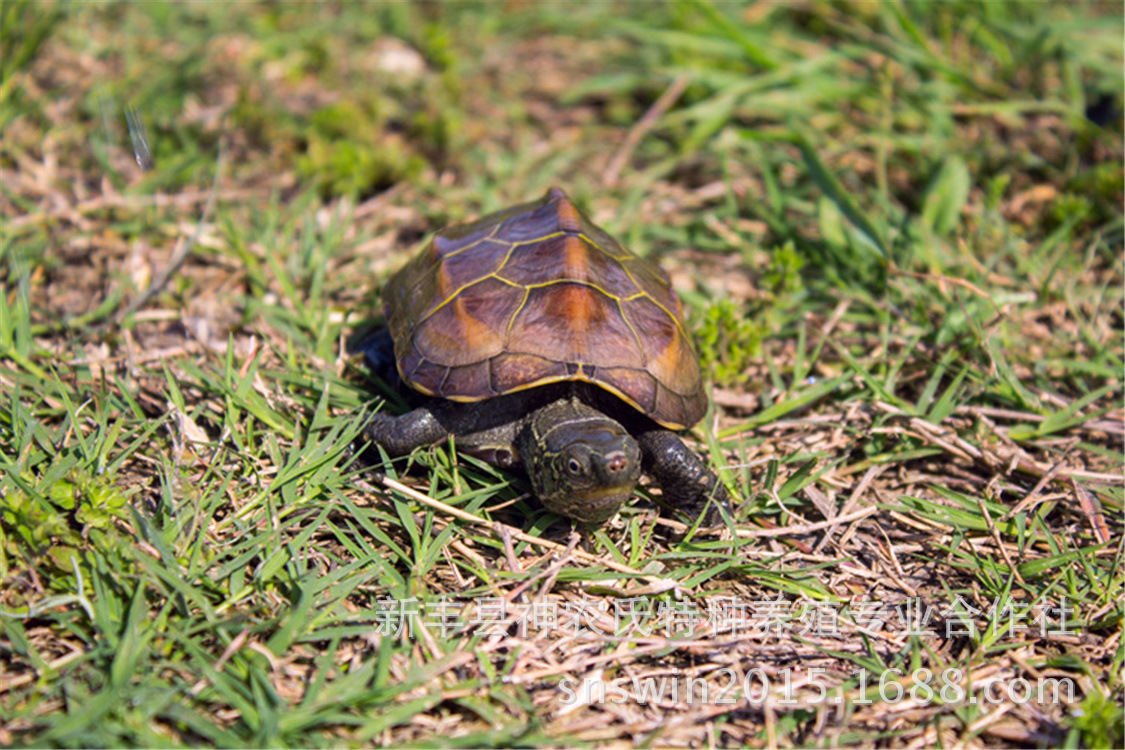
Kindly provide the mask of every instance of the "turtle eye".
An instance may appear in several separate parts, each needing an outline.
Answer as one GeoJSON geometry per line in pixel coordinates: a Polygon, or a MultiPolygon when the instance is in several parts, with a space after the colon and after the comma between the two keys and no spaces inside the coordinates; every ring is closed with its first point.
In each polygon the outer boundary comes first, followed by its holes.
{"type": "Polygon", "coordinates": [[[567,463],[567,469],[570,474],[575,475],[581,475],[583,472],[583,467],[581,462],[577,458],[571,457],[567,463]]]}

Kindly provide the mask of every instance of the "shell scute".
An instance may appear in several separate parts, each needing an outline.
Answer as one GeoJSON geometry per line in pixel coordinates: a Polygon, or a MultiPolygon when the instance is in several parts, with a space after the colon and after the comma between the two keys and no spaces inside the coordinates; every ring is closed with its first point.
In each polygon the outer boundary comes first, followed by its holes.
{"type": "Polygon", "coordinates": [[[530,289],[527,300],[512,322],[507,347],[510,351],[526,353],[566,363],[589,363],[595,366],[643,367],[643,357],[639,343],[633,336],[621,314],[617,302],[595,288],[577,283],[563,283],[530,289]]]}
{"type": "Polygon", "coordinates": [[[444,380],[439,390],[435,395],[454,400],[466,400],[473,401],[480,400],[480,393],[491,393],[498,394],[502,391],[493,390],[491,367],[492,359],[488,359],[456,368],[450,368],[449,375],[444,380]]]}
{"type": "Polygon", "coordinates": [[[424,393],[464,401],[475,401],[552,382],[571,380],[587,381],[603,387],[666,427],[688,427],[701,419],[707,405],[696,355],[683,327],[681,305],[665,273],[654,263],[632,254],[580,212],[561,190],[552,190],[538,202],[516,206],[468,224],[444,229],[390,281],[384,296],[399,369],[404,381],[424,393]]]}
{"type": "Polygon", "coordinates": [[[483,241],[473,248],[471,252],[455,254],[445,258],[438,266],[435,271],[439,278],[439,284],[434,302],[439,303],[453,294],[459,289],[494,273],[500,269],[511,248],[505,244],[492,241],[483,241]]]}
{"type": "Polygon", "coordinates": [[[487,315],[496,311],[496,306],[490,307],[485,300],[469,295],[460,295],[440,307],[416,326],[414,334],[415,344],[426,359],[445,366],[456,367],[470,364],[494,356],[502,351],[505,343],[504,331],[490,325],[487,315]]]}
{"type": "Polygon", "coordinates": [[[539,240],[549,235],[565,231],[560,225],[558,209],[556,205],[539,205],[528,211],[519,212],[503,221],[494,236],[501,237],[507,242],[516,245],[539,240]]]}
{"type": "Polygon", "coordinates": [[[566,364],[561,362],[530,354],[507,352],[499,355],[492,360],[492,388],[495,393],[507,393],[540,384],[566,379],[566,364]]]}
{"type": "Polygon", "coordinates": [[[643,412],[650,414],[654,413],[658,384],[656,380],[643,371],[633,368],[615,367],[603,367],[598,370],[599,382],[604,383],[616,392],[629,394],[631,398],[643,412]]]}

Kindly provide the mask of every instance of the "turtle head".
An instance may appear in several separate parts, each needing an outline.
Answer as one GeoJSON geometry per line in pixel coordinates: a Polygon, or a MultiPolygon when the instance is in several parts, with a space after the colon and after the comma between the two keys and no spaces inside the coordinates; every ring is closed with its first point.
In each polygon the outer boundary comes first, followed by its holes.
{"type": "Polygon", "coordinates": [[[591,408],[571,403],[569,413],[548,413],[545,418],[533,419],[521,450],[535,493],[548,510],[589,524],[600,524],[611,518],[631,495],[641,472],[641,455],[638,443],[620,424],[591,408]],[[580,407],[579,411],[588,413],[572,413],[573,406],[580,407]]]}

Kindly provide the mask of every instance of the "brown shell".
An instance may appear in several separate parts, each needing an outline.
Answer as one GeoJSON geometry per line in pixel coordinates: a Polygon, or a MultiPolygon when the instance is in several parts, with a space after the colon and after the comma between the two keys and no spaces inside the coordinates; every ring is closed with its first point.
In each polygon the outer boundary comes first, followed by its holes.
{"type": "Polygon", "coordinates": [[[586,381],[605,388],[664,426],[678,430],[698,423],[707,407],[698,360],[683,325],[681,303],[658,265],[632,254],[582,214],[561,190],[553,188],[539,201],[513,207],[467,224],[445,228],[390,281],[385,292],[386,310],[400,374],[414,388],[427,394],[467,403],[559,381],[586,381]]]}

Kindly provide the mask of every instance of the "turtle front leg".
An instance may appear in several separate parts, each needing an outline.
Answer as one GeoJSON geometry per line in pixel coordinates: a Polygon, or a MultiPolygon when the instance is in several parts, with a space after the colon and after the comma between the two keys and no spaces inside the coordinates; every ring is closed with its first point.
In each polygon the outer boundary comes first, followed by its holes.
{"type": "Polygon", "coordinates": [[[406,455],[418,447],[430,445],[448,438],[452,431],[441,423],[430,408],[423,406],[400,416],[395,416],[380,412],[373,415],[364,428],[365,435],[374,443],[380,446],[389,454],[393,456],[406,455]]]}
{"type": "Polygon", "coordinates": [[[731,513],[729,495],[724,485],[706,463],[675,434],[665,429],[651,429],[636,435],[642,451],[644,469],[661,486],[666,504],[695,518],[705,512],[704,525],[716,525],[722,522],[723,512],[731,513]]]}

